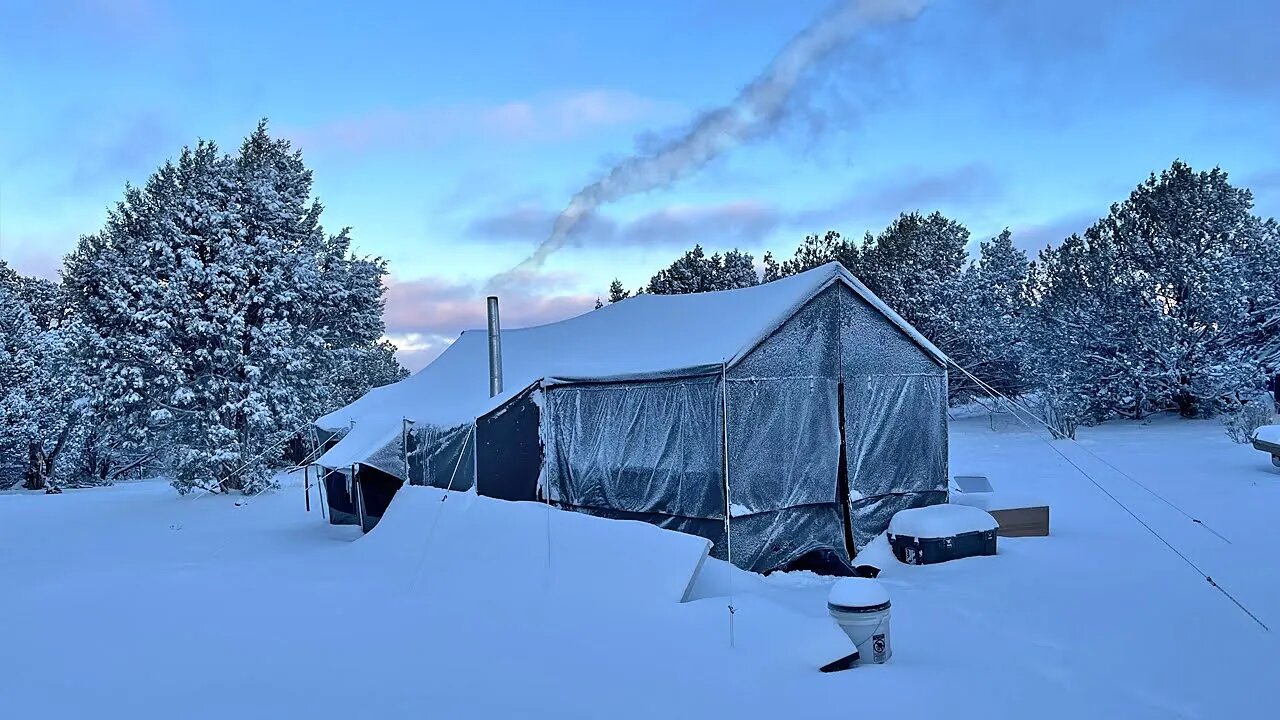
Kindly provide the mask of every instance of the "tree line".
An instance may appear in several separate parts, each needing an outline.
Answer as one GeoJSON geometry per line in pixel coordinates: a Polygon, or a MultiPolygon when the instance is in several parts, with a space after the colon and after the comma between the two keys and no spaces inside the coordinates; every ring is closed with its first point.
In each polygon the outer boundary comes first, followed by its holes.
{"type": "MultiPolygon", "coordinates": [[[[971,233],[962,224],[941,214],[903,213],[879,234],[867,233],[860,242],[834,231],[806,236],[789,259],[780,261],[767,251],[758,275],[752,255],[736,250],[709,256],[697,245],[636,291],[662,294],[743,288],[799,273],[832,261],[838,261],[954,360],[1001,394],[1032,397],[1058,433],[1074,436],[1075,427],[1116,417],[1141,418],[1155,412],[1174,411],[1188,417],[1235,413],[1256,404],[1268,378],[1280,371],[1280,231],[1275,220],[1256,216],[1250,190],[1233,186],[1220,168],[1200,172],[1177,160],[1169,169],[1150,176],[1086,230],[1041,249],[1034,259],[1014,244],[1010,230],[978,244],[976,257],[969,256],[971,233]]],[[[965,403],[987,392],[961,372],[951,372],[951,402],[965,403]]],[[[607,299],[614,303],[632,295],[615,279],[607,299]]]]}
{"type": "Polygon", "coordinates": [[[383,260],[353,255],[349,230],[328,234],[321,225],[322,205],[311,197],[312,175],[288,142],[270,137],[264,120],[233,155],[203,141],[166,163],[140,187],[128,187],[99,232],[82,237],[65,261],[60,283],[20,276],[0,260],[0,485],[21,484],[30,489],[105,484],[135,470],[166,473],[180,492],[195,490],[256,492],[269,484],[288,444],[317,417],[356,398],[371,388],[406,376],[383,337],[383,260]]]}

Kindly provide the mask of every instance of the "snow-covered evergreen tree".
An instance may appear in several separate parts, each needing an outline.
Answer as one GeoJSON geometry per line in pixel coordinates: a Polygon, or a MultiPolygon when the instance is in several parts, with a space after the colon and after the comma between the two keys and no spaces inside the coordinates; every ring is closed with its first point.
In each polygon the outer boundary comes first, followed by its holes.
{"type": "MultiPolygon", "coordinates": [[[[811,234],[806,236],[791,259],[778,263],[772,258],[771,254],[766,254],[765,265],[765,282],[770,281],[816,268],[830,262],[839,262],[847,269],[857,275],[857,270],[860,266],[860,249],[856,242],[845,237],[839,232],[832,230],[821,235],[811,234]]],[[[869,244],[872,242],[870,234],[863,243],[869,244]]]]}
{"type": "Polygon", "coordinates": [[[58,326],[63,319],[63,313],[65,306],[59,285],[44,278],[23,276],[12,269],[4,260],[0,258],[0,286],[4,286],[19,300],[25,304],[32,317],[41,329],[48,329],[58,326]]]}
{"type": "Polygon", "coordinates": [[[67,377],[66,347],[58,330],[43,330],[24,301],[5,283],[0,283],[0,429],[0,489],[21,481],[27,489],[56,488],[56,465],[73,428],[76,414],[73,379],[67,377]]]}
{"type": "Polygon", "coordinates": [[[369,344],[360,344],[334,349],[330,354],[329,376],[331,384],[324,408],[325,411],[350,404],[373,388],[397,382],[408,376],[408,372],[395,358],[396,347],[388,341],[380,340],[369,344]]]}
{"type": "Polygon", "coordinates": [[[734,289],[755,286],[761,282],[755,268],[753,257],[748,253],[741,252],[736,249],[732,249],[720,255],[718,263],[719,289],[734,289]]]}
{"type": "Polygon", "coordinates": [[[779,279],[783,276],[781,265],[770,251],[766,251],[762,259],[763,270],[762,274],[761,283],[767,283],[779,279]]]}
{"type": "Polygon", "coordinates": [[[608,302],[612,304],[627,298],[632,294],[629,291],[625,290],[620,280],[616,278],[610,283],[609,290],[608,302]]]}
{"type": "Polygon", "coordinates": [[[1252,194],[1229,184],[1225,171],[1196,172],[1180,161],[1168,170],[1151,176],[1082,236],[1073,236],[1058,248],[1042,252],[1032,289],[1036,297],[1036,372],[1041,384],[1060,397],[1087,422],[1101,421],[1113,413],[1136,418],[1156,410],[1175,409],[1185,415],[1211,414],[1237,406],[1242,398],[1260,388],[1260,318],[1255,310],[1274,297],[1279,276],[1274,269],[1280,244],[1272,225],[1252,215],[1252,194]]]}
{"type": "Polygon", "coordinates": [[[0,429],[0,488],[8,488],[25,477],[28,442],[38,434],[39,398],[33,396],[31,379],[37,376],[42,361],[38,328],[25,304],[21,302],[5,283],[0,283],[0,429]]]}
{"type": "Polygon", "coordinates": [[[651,294],[684,294],[749,287],[760,283],[756,273],[752,256],[734,249],[725,253],[707,256],[699,243],[670,265],[653,276],[645,290],[651,294]]]}
{"type": "MultiPolygon", "coordinates": [[[[968,267],[964,273],[957,311],[964,331],[968,337],[967,369],[1000,393],[1011,396],[1021,395],[1026,389],[1025,369],[1027,313],[1030,305],[1027,287],[1030,264],[1025,251],[1014,246],[1011,232],[1007,229],[991,240],[980,244],[978,259],[968,267]]],[[[980,387],[968,387],[965,377],[956,377],[957,383],[979,397],[984,394],[980,387]]]]}
{"type": "Polygon", "coordinates": [[[311,198],[311,173],[288,143],[270,138],[263,122],[233,157],[222,155],[212,143],[201,142],[161,168],[143,188],[129,188],[100,233],[84,237],[66,263],[66,289],[86,337],[80,344],[81,365],[95,370],[92,404],[97,414],[115,419],[127,450],[163,449],[163,462],[182,493],[194,489],[255,491],[269,482],[269,469],[285,442],[321,414],[390,375],[385,348],[381,348],[384,264],[380,260],[351,258],[349,234],[326,236],[320,224],[321,206],[311,198]],[[370,378],[341,376],[355,369],[375,375],[370,378]]]}

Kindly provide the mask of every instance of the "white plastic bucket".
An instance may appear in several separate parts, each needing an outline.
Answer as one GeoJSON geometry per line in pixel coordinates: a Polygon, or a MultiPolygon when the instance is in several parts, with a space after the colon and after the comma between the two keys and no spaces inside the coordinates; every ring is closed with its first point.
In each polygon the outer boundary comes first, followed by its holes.
{"type": "Polygon", "coordinates": [[[878,581],[867,578],[845,578],[836,583],[831,592],[828,602],[829,612],[835,621],[857,647],[859,654],[859,661],[863,663],[883,663],[889,660],[892,654],[890,627],[891,607],[888,595],[878,581]]]}

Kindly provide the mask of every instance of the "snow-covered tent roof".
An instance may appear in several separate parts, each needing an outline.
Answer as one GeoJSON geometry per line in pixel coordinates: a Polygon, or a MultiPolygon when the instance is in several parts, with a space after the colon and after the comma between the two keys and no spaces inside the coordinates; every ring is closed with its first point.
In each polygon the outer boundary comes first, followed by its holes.
{"type": "Polygon", "coordinates": [[[540,380],[545,385],[576,381],[643,379],[709,373],[740,360],[804,304],[833,283],[844,283],[903,331],[941,364],[947,361],[943,354],[839,264],[833,262],[800,274],[751,288],[683,295],[640,295],[560,322],[502,332],[504,395],[489,398],[486,330],[467,330],[436,360],[404,381],[372,390],[357,401],[316,421],[320,428],[336,431],[351,429],[350,433],[318,462],[330,468],[344,468],[395,440],[402,430],[403,420],[439,426],[455,426],[473,421],[540,380]]]}

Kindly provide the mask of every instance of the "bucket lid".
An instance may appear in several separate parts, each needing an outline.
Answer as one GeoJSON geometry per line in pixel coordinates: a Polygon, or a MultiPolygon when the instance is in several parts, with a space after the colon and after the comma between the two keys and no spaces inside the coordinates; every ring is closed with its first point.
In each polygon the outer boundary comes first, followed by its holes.
{"type": "Polygon", "coordinates": [[[884,609],[890,607],[890,599],[888,593],[880,582],[870,578],[851,577],[841,579],[833,585],[828,597],[828,607],[853,612],[870,612],[884,609]]]}

